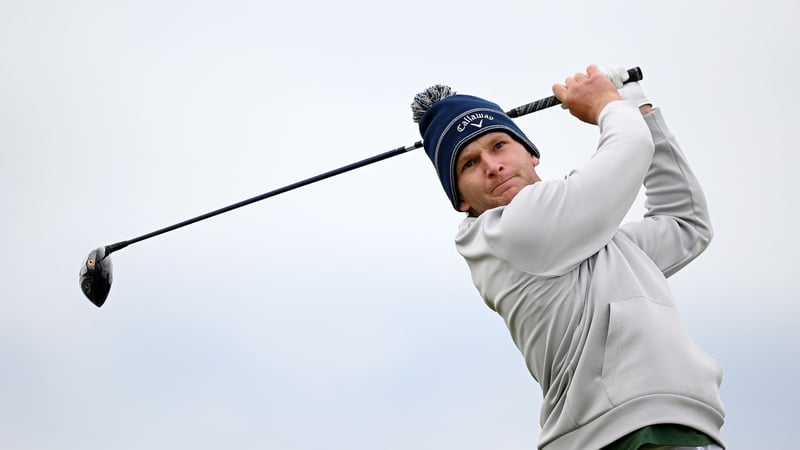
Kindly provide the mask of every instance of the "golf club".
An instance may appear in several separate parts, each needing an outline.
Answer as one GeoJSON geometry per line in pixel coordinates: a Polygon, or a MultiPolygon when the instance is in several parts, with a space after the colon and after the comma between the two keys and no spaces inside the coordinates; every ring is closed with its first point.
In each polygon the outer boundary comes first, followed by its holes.
{"type": "MultiPolygon", "coordinates": [[[[79,274],[79,283],[83,293],[96,307],[101,307],[107,299],[113,279],[110,255],[114,252],[130,245],[230,211],[331,177],[405,153],[423,146],[423,141],[418,141],[410,145],[397,148],[374,156],[285,186],[178,223],[131,239],[99,247],[91,251],[82,265],[79,274]]],[[[510,118],[515,118],[557,105],[561,103],[554,95],[512,109],[506,113],[510,118]]],[[[640,81],[643,77],[642,71],[638,66],[628,70],[628,79],[624,82],[640,81]]]]}

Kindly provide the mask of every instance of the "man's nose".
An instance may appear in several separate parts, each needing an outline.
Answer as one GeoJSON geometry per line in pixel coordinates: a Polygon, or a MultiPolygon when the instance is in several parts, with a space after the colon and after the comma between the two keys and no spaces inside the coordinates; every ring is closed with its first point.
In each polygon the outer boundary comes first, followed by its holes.
{"type": "Polygon", "coordinates": [[[486,172],[488,176],[496,175],[500,173],[504,170],[504,166],[502,162],[498,159],[493,157],[487,157],[485,161],[486,167],[486,172]]]}

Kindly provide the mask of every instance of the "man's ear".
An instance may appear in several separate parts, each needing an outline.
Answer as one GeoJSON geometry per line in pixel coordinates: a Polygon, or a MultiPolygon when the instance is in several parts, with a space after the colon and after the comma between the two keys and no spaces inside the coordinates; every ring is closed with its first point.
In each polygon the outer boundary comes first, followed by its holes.
{"type": "Polygon", "coordinates": [[[539,158],[532,154],[531,153],[532,162],[533,160],[533,165],[534,167],[538,166],[540,162],[539,158]]]}
{"type": "Polygon", "coordinates": [[[464,212],[469,212],[470,208],[470,205],[466,202],[462,200],[461,199],[459,206],[459,211],[464,212]]]}

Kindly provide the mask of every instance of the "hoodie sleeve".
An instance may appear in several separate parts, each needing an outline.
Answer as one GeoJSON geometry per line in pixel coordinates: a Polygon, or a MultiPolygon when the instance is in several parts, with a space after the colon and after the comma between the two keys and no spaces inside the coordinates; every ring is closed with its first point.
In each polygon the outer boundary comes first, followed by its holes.
{"type": "Polygon", "coordinates": [[[625,224],[621,229],[622,233],[637,244],[655,263],[666,276],[674,274],[705,250],[712,239],[713,233],[706,200],[698,180],[689,165],[675,138],[666,125],[660,110],[655,109],[644,118],[651,131],[655,145],[655,151],[652,163],[644,180],[646,199],[646,212],[642,221],[625,224]]]}
{"type": "Polygon", "coordinates": [[[653,155],[652,137],[638,108],[624,101],[618,101],[608,104],[601,114],[599,122],[600,136],[597,151],[588,161],[561,180],[541,181],[525,188],[507,206],[487,211],[478,218],[463,235],[461,250],[465,256],[470,253],[469,235],[484,243],[476,248],[487,245],[495,255],[526,272],[547,276],[557,276],[567,272],[599,250],[611,240],[639,191],[653,155]]]}

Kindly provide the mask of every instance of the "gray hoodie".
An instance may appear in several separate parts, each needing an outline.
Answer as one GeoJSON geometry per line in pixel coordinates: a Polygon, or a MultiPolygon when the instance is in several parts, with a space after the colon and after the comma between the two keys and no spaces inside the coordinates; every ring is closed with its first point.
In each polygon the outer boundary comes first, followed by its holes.
{"type": "Polygon", "coordinates": [[[489,210],[476,218],[465,218],[456,237],[456,247],[469,265],[474,283],[487,305],[503,318],[531,373],[543,390],[539,449],[591,450],[600,448],[641,427],[661,423],[683,424],[702,431],[720,443],[724,412],[719,395],[721,368],[690,339],[683,325],[666,279],[701,253],[713,237],[705,199],[698,182],[657,108],[644,117],[634,105],[618,100],[607,105],[599,119],[600,137],[597,151],[588,162],[562,179],[538,182],[525,188],[506,206],[489,210]],[[644,182],[647,212],[642,220],[620,226],[644,182]]]}

